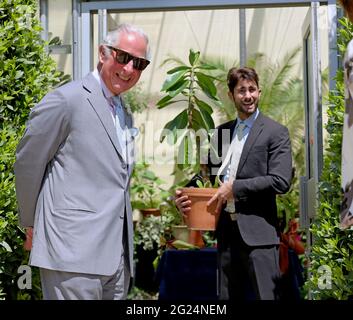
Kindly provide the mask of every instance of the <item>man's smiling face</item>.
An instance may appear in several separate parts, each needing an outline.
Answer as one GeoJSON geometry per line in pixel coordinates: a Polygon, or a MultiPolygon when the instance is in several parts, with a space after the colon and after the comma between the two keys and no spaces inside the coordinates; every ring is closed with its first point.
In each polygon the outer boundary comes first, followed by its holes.
{"type": "Polygon", "coordinates": [[[233,92],[229,92],[229,97],[235,104],[240,119],[244,120],[250,116],[255,112],[258,107],[259,99],[261,94],[261,90],[258,87],[255,82],[245,79],[241,79],[235,87],[233,92]]]}
{"type": "MultiPolygon", "coordinates": [[[[113,95],[117,95],[128,90],[136,84],[141,75],[142,71],[133,68],[133,60],[130,61],[126,64],[122,64],[116,61],[116,52],[112,50],[111,52],[107,54],[104,45],[101,45],[99,51],[99,59],[101,63],[100,75],[105,84],[113,95]]],[[[145,57],[147,48],[146,40],[140,35],[136,33],[128,33],[124,32],[120,34],[118,43],[113,44],[112,46],[125,51],[136,57],[145,57]]]]}

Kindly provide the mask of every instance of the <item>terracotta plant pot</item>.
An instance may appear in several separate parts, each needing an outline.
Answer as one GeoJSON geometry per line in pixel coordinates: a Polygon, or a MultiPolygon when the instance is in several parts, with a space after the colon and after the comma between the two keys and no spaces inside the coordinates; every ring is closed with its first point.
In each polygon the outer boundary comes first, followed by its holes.
{"type": "Polygon", "coordinates": [[[185,242],[188,242],[189,240],[189,230],[187,226],[188,225],[172,225],[172,233],[173,237],[177,240],[181,240],[185,242]]]}
{"type": "Polygon", "coordinates": [[[204,239],[203,241],[202,231],[200,230],[195,230],[189,229],[188,242],[191,244],[196,246],[200,248],[204,248],[205,246],[204,239]]]}
{"type": "Polygon", "coordinates": [[[154,208],[150,208],[148,209],[140,209],[140,211],[143,216],[147,216],[152,214],[152,215],[156,216],[160,216],[160,209],[154,208]]]}
{"type": "Polygon", "coordinates": [[[189,229],[194,230],[205,230],[203,231],[211,230],[215,230],[218,221],[219,215],[215,213],[216,206],[217,202],[215,201],[211,206],[207,207],[207,203],[216,192],[218,190],[215,188],[182,188],[181,190],[184,196],[186,194],[191,202],[191,210],[187,216],[186,223],[189,229]]]}
{"type": "Polygon", "coordinates": [[[187,225],[173,225],[172,228],[172,233],[175,239],[183,241],[198,247],[201,248],[205,247],[205,245],[202,234],[202,231],[198,230],[193,230],[189,229],[187,225]]]}

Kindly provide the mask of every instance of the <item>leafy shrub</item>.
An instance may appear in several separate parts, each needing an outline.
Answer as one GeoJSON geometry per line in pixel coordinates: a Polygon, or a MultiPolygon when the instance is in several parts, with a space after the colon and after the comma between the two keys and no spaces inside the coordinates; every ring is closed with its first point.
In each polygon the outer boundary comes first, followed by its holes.
{"type": "Polygon", "coordinates": [[[157,247],[158,249],[158,254],[161,255],[166,246],[167,242],[171,240],[172,234],[171,226],[175,224],[181,224],[181,215],[174,204],[174,200],[168,197],[168,199],[161,203],[160,207],[161,211],[161,215],[159,216],[149,215],[145,216],[142,220],[137,223],[135,230],[134,237],[134,241],[135,247],[142,246],[144,250],[152,250],[157,247]]]}
{"type": "Polygon", "coordinates": [[[24,231],[18,226],[16,197],[14,183],[13,164],[15,160],[15,150],[24,128],[24,124],[32,107],[53,87],[67,81],[68,77],[57,71],[55,63],[48,55],[45,48],[45,44],[40,37],[41,29],[37,17],[37,0],[0,0],[0,173],[0,297],[7,299],[32,299],[40,297],[39,280],[37,270],[32,270],[34,276],[32,280],[32,290],[18,290],[17,280],[20,275],[17,271],[19,266],[28,263],[28,253],[23,250],[24,231]]]}
{"type": "MultiPolygon", "coordinates": [[[[311,227],[314,242],[311,253],[310,272],[310,276],[305,286],[310,290],[313,299],[323,300],[324,299],[352,299],[353,277],[353,235],[351,229],[343,230],[339,229],[339,222],[340,204],[342,199],[342,195],[340,186],[341,176],[341,154],[343,123],[343,119],[345,107],[343,70],[338,70],[336,77],[336,89],[329,92],[328,122],[326,126],[328,133],[328,139],[324,157],[324,167],[321,179],[319,191],[319,211],[317,216],[311,227]]],[[[339,21],[343,27],[339,30],[338,45],[341,55],[343,55],[348,43],[353,37],[353,24],[349,23],[347,19],[344,18],[339,21]]]]}
{"type": "Polygon", "coordinates": [[[146,163],[137,163],[134,168],[131,181],[131,186],[130,190],[132,209],[147,209],[154,208],[159,209],[161,203],[170,195],[167,191],[162,188],[164,181],[157,176],[150,168],[150,165],[146,163]]]}
{"type": "Polygon", "coordinates": [[[17,226],[16,205],[16,201],[14,180],[14,176],[12,172],[12,165],[14,161],[14,156],[18,138],[14,129],[5,128],[0,131],[0,191],[0,249],[0,294],[2,295],[9,294],[14,283],[13,279],[9,279],[9,275],[13,275],[17,273],[16,270],[12,270],[14,266],[13,259],[18,259],[14,255],[14,251],[21,250],[22,242],[21,231],[14,227],[17,226]]]}

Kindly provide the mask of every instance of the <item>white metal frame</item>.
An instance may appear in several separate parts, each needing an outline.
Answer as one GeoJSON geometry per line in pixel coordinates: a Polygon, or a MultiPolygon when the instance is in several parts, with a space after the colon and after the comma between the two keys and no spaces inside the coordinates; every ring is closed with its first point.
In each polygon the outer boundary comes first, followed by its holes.
{"type": "MultiPolygon", "coordinates": [[[[300,226],[306,229],[306,256],[309,260],[312,243],[311,234],[309,228],[311,220],[315,215],[318,202],[317,196],[318,192],[318,184],[323,166],[323,141],[322,118],[322,104],[321,81],[321,64],[320,47],[318,29],[318,19],[319,3],[312,3],[309,11],[302,26],[303,42],[303,60],[304,98],[305,118],[306,176],[300,178],[300,226]]],[[[309,299],[311,299],[311,292],[309,291],[309,299]]]]}
{"type": "MultiPolygon", "coordinates": [[[[241,9],[239,13],[240,36],[239,43],[240,63],[244,64],[246,60],[246,37],[245,8],[285,7],[309,6],[313,3],[321,3],[326,4],[329,2],[316,0],[312,1],[299,0],[295,1],[287,0],[276,0],[274,1],[262,0],[174,0],[170,1],[160,0],[118,0],[114,1],[95,1],[81,2],[81,26],[78,21],[74,22],[79,30],[83,30],[81,41],[82,54],[75,60],[81,65],[79,73],[78,68],[74,69],[74,79],[78,79],[92,70],[93,66],[92,46],[93,42],[92,15],[98,12],[98,25],[102,26],[106,25],[106,15],[102,14],[102,10],[107,10],[115,12],[144,11],[190,10],[215,9],[241,9]]],[[[100,33],[98,38],[102,38],[102,33],[100,33]]],[[[104,30],[104,26],[99,29],[104,30]]],[[[80,0],[74,0],[76,3],[80,0]]]]}
{"type": "MultiPolygon", "coordinates": [[[[107,10],[114,10],[119,12],[136,11],[155,11],[178,10],[222,9],[227,8],[236,8],[241,9],[239,13],[239,20],[240,36],[239,40],[240,60],[241,66],[246,60],[246,29],[245,8],[285,7],[309,6],[313,3],[319,3],[328,5],[328,14],[330,30],[329,38],[330,48],[330,88],[333,88],[335,84],[333,79],[338,67],[338,63],[336,43],[337,13],[335,0],[322,1],[316,0],[311,1],[301,0],[294,1],[288,0],[277,0],[273,1],[263,0],[202,0],[174,0],[170,1],[162,0],[133,0],[97,1],[72,0],[72,42],[73,64],[73,78],[78,79],[90,71],[92,62],[92,52],[93,32],[91,23],[92,19],[91,15],[98,12],[99,38],[100,41],[107,31],[107,19],[106,21],[107,10]]],[[[48,0],[40,0],[40,16],[43,29],[42,34],[42,38],[48,40],[48,0]]],[[[71,51],[65,48],[66,52],[71,51]]]]}
{"type": "MultiPolygon", "coordinates": [[[[94,1],[72,0],[73,38],[72,48],[73,56],[73,79],[79,79],[93,69],[93,14],[98,14],[98,41],[101,41],[107,31],[107,11],[113,12],[185,10],[220,9],[228,8],[231,9],[239,9],[239,20],[240,36],[239,38],[240,62],[242,66],[246,60],[246,29],[245,8],[252,8],[281,7],[289,7],[306,6],[312,8],[310,33],[317,39],[312,52],[314,65],[319,63],[318,40],[317,9],[321,4],[327,5],[328,10],[329,30],[329,50],[330,88],[333,88],[335,84],[333,79],[338,67],[337,41],[336,37],[337,17],[336,0],[323,1],[315,0],[311,1],[301,0],[294,1],[290,0],[202,0],[136,0],[94,1]]],[[[318,181],[322,168],[322,128],[321,99],[321,86],[320,69],[317,65],[313,79],[312,87],[315,93],[314,96],[313,111],[315,115],[315,148],[314,152],[315,156],[315,182],[318,181]]],[[[41,20],[43,24],[43,38],[47,39],[48,30],[47,11],[47,0],[40,0],[41,16],[41,20]]]]}

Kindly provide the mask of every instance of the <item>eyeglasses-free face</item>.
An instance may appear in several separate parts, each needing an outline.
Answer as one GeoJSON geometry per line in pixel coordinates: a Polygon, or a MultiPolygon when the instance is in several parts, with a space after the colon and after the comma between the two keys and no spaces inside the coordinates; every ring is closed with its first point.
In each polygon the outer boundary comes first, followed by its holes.
{"type": "Polygon", "coordinates": [[[133,68],[140,71],[144,70],[149,64],[151,62],[146,59],[138,57],[136,57],[125,51],[115,47],[107,45],[106,47],[116,52],[116,56],[115,58],[118,63],[123,64],[125,64],[129,63],[132,59],[133,63],[133,68]]]}

